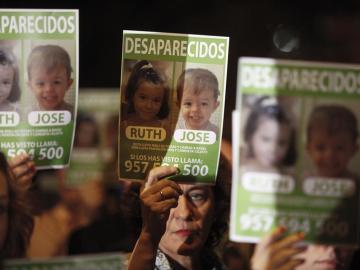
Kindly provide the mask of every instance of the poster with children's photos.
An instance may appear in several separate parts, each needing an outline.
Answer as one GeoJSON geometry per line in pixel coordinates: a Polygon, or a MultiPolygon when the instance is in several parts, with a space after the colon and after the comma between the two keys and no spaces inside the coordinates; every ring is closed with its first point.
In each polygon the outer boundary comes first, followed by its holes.
{"type": "Polygon", "coordinates": [[[0,135],[1,139],[0,148],[9,159],[20,153],[25,152],[31,155],[38,169],[51,168],[62,168],[68,164],[72,145],[76,115],[78,80],[78,10],[62,10],[0,9],[0,135]]]}
{"type": "Polygon", "coordinates": [[[80,88],[79,95],[78,109],[74,142],[69,166],[66,171],[66,176],[65,181],[67,186],[77,186],[85,184],[90,181],[95,181],[102,180],[106,172],[106,182],[117,180],[116,170],[118,131],[119,93],[118,88],[80,88]]]}
{"type": "Polygon", "coordinates": [[[119,148],[119,179],[143,181],[150,170],[155,167],[163,165],[177,166],[180,170],[179,174],[172,177],[175,181],[193,183],[215,183],[219,158],[223,121],[226,76],[229,39],[225,37],[151,32],[124,31],[123,36],[120,119],[119,148]]]}
{"type": "Polygon", "coordinates": [[[286,227],[288,233],[301,232],[305,233],[305,242],[342,246],[357,246],[359,242],[359,193],[360,157],[358,147],[360,113],[360,66],[330,63],[268,59],[261,58],[240,58],[239,63],[237,99],[236,110],[233,114],[233,145],[234,157],[233,172],[230,237],[233,241],[248,242],[256,242],[278,226],[286,227]]]}

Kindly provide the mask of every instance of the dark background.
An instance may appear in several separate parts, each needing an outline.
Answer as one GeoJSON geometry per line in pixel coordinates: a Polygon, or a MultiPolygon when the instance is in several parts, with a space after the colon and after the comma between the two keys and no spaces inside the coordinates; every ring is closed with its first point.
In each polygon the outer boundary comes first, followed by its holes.
{"type": "Polygon", "coordinates": [[[352,63],[360,63],[360,0],[327,1],[323,0],[286,1],[282,0],[269,1],[263,0],[232,0],[216,1],[212,0],[204,1],[189,0],[155,1],[147,0],[117,1],[17,1],[0,1],[0,8],[53,8],[60,9],[64,8],[79,9],[80,19],[80,70],[79,87],[119,87],[120,81],[120,73],[122,30],[136,30],[230,36],[230,44],[228,69],[224,136],[229,138],[231,133],[231,112],[235,105],[237,61],[240,56],[252,56],[352,63]]]}

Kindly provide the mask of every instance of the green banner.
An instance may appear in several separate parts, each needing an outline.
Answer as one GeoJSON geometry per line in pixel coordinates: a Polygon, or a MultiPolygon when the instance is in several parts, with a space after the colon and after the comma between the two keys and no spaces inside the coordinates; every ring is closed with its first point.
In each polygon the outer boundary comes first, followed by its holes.
{"type": "MultiPolygon", "coordinates": [[[[70,186],[76,186],[91,181],[102,179],[105,167],[113,162],[116,158],[116,150],[118,131],[119,93],[118,89],[104,88],[81,88],[79,94],[79,98],[77,122],[77,127],[75,133],[74,146],[72,152],[70,165],[66,171],[66,184],[70,186]]],[[[108,182],[110,179],[106,179],[108,182]]]]}
{"type": "Polygon", "coordinates": [[[257,242],[266,234],[278,226],[287,227],[288,233],[305,232],[305,242],[342,246],[357,246],[359,241],[359,192],[358,183],[360,176],[358,143],[360,112],[360,66],[340,64],[258,58],[240,58],[238,78],[237,103],[233,121],[234,135],[233,139],[234,163],[233,174],[230,237],[233,241],[248,242],[257,242]]]}
{"type": "Polygon", "coordinates": [[[185,182],[214,183],[216,178],[220,148],[220,141],[222,132],[229,39],[225,37],[131,31],[123,31],[123,51],[120,95],[121,100],[120,121],[119,170],[121,179],[136,180],[144,180],[148,172],[156,166],[165,165],[177,166],[182,173],[173,180],[185,182]]]}
{"type": "Polygon", "coordinates": [[[61,168],[68,165],[72,144],[76,119],[78,87],[78,10],[42,10],[0,9],[0,53],[3,66],[1,72],[8,83],[6,94],[0,98],[0,123],[1,149],[9,159],[22,152],[27,152],[32,156],[38,169],[53,168],[61,168]]]}

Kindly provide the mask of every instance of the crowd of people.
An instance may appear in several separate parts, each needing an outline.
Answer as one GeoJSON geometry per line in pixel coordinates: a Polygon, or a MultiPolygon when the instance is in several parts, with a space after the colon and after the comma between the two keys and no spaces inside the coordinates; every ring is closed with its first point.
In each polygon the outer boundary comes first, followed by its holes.
{"type": "MultiPolygon", "coordinates": [[[[81,196],[82,190],[62,190],[61,196],[50,208],[35,216],[29,200],[34,180],[38,181],[34,165],[27,155],[23,154],[8,161],[2,153],[0,159],[1,170],[0,177],[1,218],[0,243],[2,260],[13,258],[50,258],[56,256],[84,253],[92,253],[108,251],[131,252],[127,269],[355,269],[349,267],[352,252],[337,248],[323,246],[320,253],[320,247],[312,245],[308,247],[301,245],[305,233],[287,234],[286,228],[280,227],[265,237],[255,246],[251,245],[251,257],[247,259],[238,244],[229,242],[226,238],[229,215],[231,166],[225,156],[221,155],[217,180],[215,186],[189,184],[179,184],[166,178],[179,172],[176,167],[159,167],[151,170],[144,185],[128,191],[134,198],[134,205],[141,206],[141,211],[132,210],[142,217],[132,219],[127,216],[118,216],[121,221],[127,220],[127,226],[114,227],[110,232],[113,238],[97,242],[78,243],[87,237],[81,237],[77,240],[72,233],[81,228],[86,228],[92,222],[93,228],[88,227],[87,236],[100,234],[99,238],[105,235],[104,230],[111,228],[111,223],[121,224],[112,219],[115,215],[107,215],[107,228],[99,219],[94,223],[95,218],[86,215],[89,206],[81,196]],[[72,253],[77,241],[77,245],[89,245],[82,248],[78,246],[79,251],[72,253]],[[138,226],[137,231],[131,226],[138,226]]],[[[89,187],[94,193],[95,185],[89,187]]],[[[52,177],[59,177],[54,172],[52,177]]]]}

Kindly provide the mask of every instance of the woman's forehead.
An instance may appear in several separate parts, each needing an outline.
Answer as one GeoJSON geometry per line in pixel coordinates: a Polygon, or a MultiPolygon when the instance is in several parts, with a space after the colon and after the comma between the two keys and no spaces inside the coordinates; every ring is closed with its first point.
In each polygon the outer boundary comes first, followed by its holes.
{"type": "Polygon", "coordinates": [[[203,185],[189,184],[179,184],[180,188],[184,191],[182,192],[188,192],[192,190],[199,190],[212,191],[211,186],[207,185],[203,185]]]}

